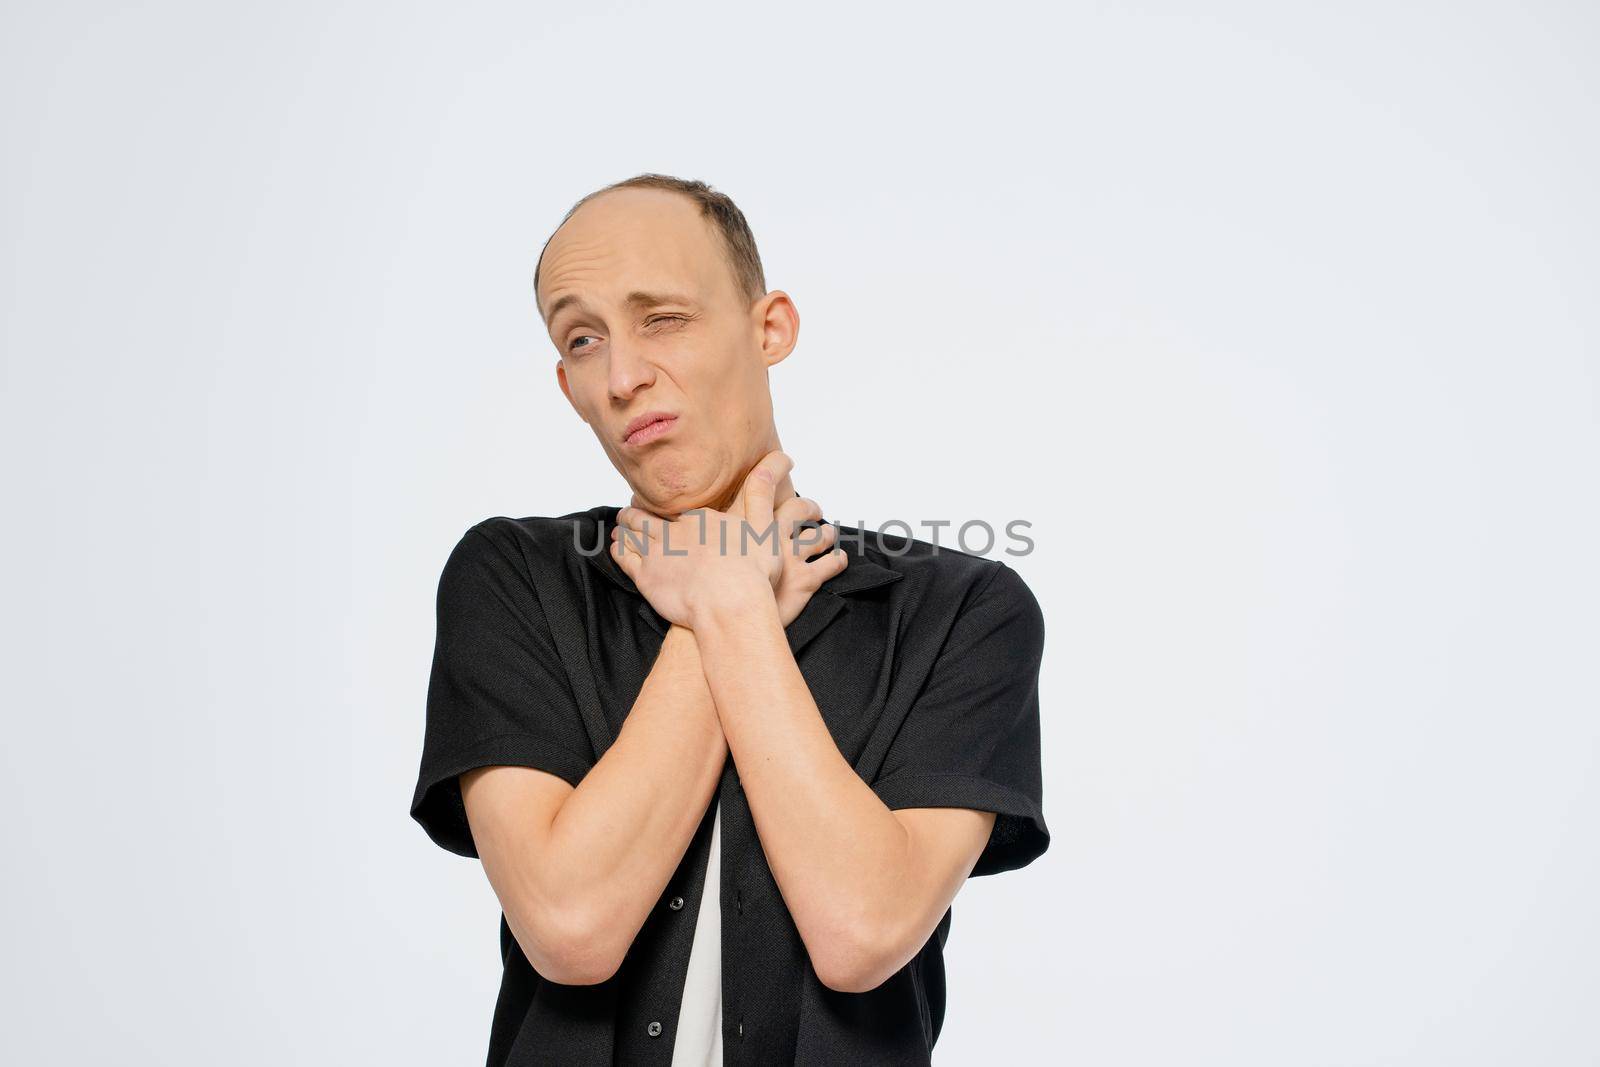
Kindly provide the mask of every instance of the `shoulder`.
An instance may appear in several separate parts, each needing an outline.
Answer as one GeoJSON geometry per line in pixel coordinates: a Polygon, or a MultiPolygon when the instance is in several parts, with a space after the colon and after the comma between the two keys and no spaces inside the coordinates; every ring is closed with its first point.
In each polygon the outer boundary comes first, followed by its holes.
{"type": "Polygon", "coordinates": [[[534,570],[593,551],[606,537],[606,525],[614,516],[618,508],[603,505],[558,516],[534,516],[514,517],[498,515],[485,518],[469,526],[457,542],[456,552],[479,555],[497,553],[508,558],[521,560],[534,570]]]}
{"type": "Polygon", "coordinates": [[[558,516],[491,516],[473,523],[459,537],[449,552],[441,573],[441,589],[482,590],[488,587],[506,591],[536,591],[541,597],[581,587],[587,567],[583,557],[603,550],[607,536],[605,524],[616,509],[603,506],[558,516]]]}
{"type": "Polygon", "coordinates": [[[861,535],[861,555],[904,578],[890,586],[901,605],[903,618],[912,631],[930,635],[958,633],[970,637],[978,635],[1012,646],[1020,652],[1043,650],[1044,616],[1040,603],[1020,572],[1002,561],[929,540],[842,527],[840,537],[861,535]]]}
{"type": "Polygon", "coordinates": [[[840,537],[860,546],[861,556],[908,579],[910,589],[970,602],[980,599],[985,601],[1024,602],[1037,608],[1037,601],[1020,574],[1001,560],[963,550],[946,543],[885,532],[840,526],[840,537]]]}

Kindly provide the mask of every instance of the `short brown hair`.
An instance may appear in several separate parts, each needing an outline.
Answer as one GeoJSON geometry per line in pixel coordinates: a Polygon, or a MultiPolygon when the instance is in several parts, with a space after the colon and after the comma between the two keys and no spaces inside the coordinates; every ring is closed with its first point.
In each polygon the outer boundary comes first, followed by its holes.
{"type": "MultiPolygon", "coordinates": [[[[560,229],[584,203],[604,193],[620,188],[656,188],[685,195],[699,205],[702,217],[710,219],[722,237],[730,268],[737,287],[752,303],[767,292],[763,269],[755,240],[743,213],[729,196],[713,189],[705,182],[646,172],[606,186],[583,197],[571,207],[556,228],[560,229]]],[[[542,248],[533,278],[536,307],[538,306],[538,285],[544,252],[542,248]]],[[[554,234],[544,242],[546,249],[554,234]]]]}

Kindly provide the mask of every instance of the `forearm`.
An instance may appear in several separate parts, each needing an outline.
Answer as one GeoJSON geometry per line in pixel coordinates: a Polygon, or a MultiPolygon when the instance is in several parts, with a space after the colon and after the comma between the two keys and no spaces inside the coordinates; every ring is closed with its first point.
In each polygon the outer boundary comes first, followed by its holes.
{"type": "Polygon", "coordinates": [[[772,872],[819,975],[858,973],[899,940],[897,925],[905,916],[896,899],[912,873],[912,840],[905,828],[843,757],[825,724],[790,649],[775,603],[769,596],[741,595],[727,597],[697,623],[696,634],[709,688],[772,872]]]}
{"type": "Polygon", "coordinates": [[[728,751],[704,676],[694,633],[673,625],[615,741],[559,809],[549,831],[545,890],[554,899],[569,902],[569,909],[591,917],[585,924],[600,942],[594,951],[620,959],[679,865],[719,779],[728,751]]]}

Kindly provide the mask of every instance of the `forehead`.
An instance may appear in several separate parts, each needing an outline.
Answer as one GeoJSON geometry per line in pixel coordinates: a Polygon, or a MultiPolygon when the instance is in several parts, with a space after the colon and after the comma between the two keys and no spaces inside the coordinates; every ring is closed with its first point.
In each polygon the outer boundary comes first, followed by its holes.
{"type": "Polygon", "coordinates": [[[583,205],[552,237],[545,251],[537,295],[540,307],[548,309],[560,296],[575,295],[592,307],[618,306],[631,291],[679,292],[710,301],[732,284],[720,240],[709,221],[701,217],[699,206],[684,196],[655,189],[625,189],[608,192],[583,205]]]}

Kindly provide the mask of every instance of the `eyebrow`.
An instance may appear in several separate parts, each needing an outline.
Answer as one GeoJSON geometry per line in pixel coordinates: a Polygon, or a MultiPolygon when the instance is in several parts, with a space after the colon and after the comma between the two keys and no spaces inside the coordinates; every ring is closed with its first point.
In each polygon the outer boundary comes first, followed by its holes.
{"type": "MultiPolygon", "coordinates": [[[[673,304],[693,305],[695,302],[688,296],[676,293],[665,293],[636,290],[626,296],[624,303],[628,308],[637,309],[673,304]]],[[[568,293],[559,298],[552,304],[545,319],[553,328],[557,315],[570,306],[577,306],[581,309],[587,309],[580,297],[573,293],[568,293]]]]}

